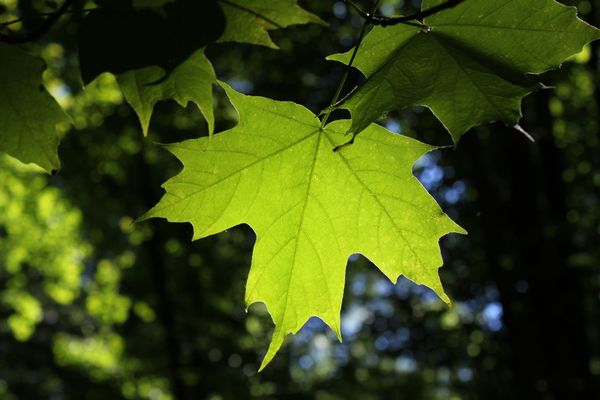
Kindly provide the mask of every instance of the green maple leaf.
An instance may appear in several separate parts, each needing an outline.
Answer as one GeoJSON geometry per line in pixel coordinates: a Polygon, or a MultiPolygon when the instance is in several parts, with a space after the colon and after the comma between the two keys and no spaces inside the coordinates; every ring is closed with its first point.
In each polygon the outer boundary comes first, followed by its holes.
{"type": "Polygon", "coordinates": [[[60,165],[57,152],[60,136],[56,126],[61,123],[70,123],[69,118],[54,99],[42,85],[42,73],[46,67],[44,61],[28,54],[16,47],[0,43],[0,100],[0,150],[7,153],[25,163],[35,163],[49,172],[59,169],[60,165]]]}
{"type": "Polygon", "coordinates": [[[274,48],[278,48],[269,35],[269,31],[295,25],[314,23],[326,25],[319,17],[306,11],[297,5],[295,0],[266,1],[262,0],[220,0],[227,22],[224,34],[219,41],[224,42],[232,41],[249,43],[274,48]]]}
{"type": "MultiPolygon", "coordinates": [[[[526,74],[537,74],[557,66],[570,56],[580,51],[585,44],[600,37],[599,31],[577,18],[575,8],[562,5],[552,0],[467,0],[456,6],[424,19],[427,29],[406,25],[375,27],[368,35],[359,50],[355,65],[368,78],[340,107],[350,110],[353,117],[352,132],[359,132],[385,112],[413,105],[423,105],[429,107],[451,134],[455,142],[471,127],[496,120],[516,125],[521,117],[520,104],[523,97],[539,86],[526,74]]],[[[331,59],[347,63],[351,52],[330,56],[331,59]]],[[[442,4],[442,0],[424,0],[423,10],[442,4]]]]}
{"type": "Polygon", "coordinates": [[[144,134],[147,135],[152,112],[157,101],[173,99],[182,106],[186,106],[191,101],[197,105],[207,121],[210,134],[214,129],[214,122],[212,84],[216,82],[216,76],[212,66],[204,54],[204,50],[199,50],[187,60],[181,64],[163,81],[161,79],[165,73],[160,67],[150,67],[125,73],[118,76],[118,82],[127,101],[136,112],[140,120],[144,134]]]}
{"type": "Polygon", "coordinates": [[[194,240],[246,223],[252,227],[257,237],[245,295],[247,305],[264,301],[276,326],[269,349],[260,369],[270,362],[288,334],[297,332],[311,316],[318,316],[340,336],[340,315],[347,258],[357,252],[369,258],[393,282],[402,274],[416,283],[426,285],[447,301],[437,272],[442,262],[438,244],[439,238],[451,232],[465,232],[448,217],[412,174],[412,167],[416,160],[433,147],[394,133],[376,125],[369,126],[353,144],[334,152],[336,146],[347,141],[348,121],[335,121],[322,130],[317,117],[301,105],[242,95],[223,85],[240,118],[239,124],[229,131],[206,138],[190,140],[169,146],[169,150],[185,165],[180,173],[165,184],[166,194],[144,218],[161,217],[173,222],[191,222],[194,228],[194,240]]]}

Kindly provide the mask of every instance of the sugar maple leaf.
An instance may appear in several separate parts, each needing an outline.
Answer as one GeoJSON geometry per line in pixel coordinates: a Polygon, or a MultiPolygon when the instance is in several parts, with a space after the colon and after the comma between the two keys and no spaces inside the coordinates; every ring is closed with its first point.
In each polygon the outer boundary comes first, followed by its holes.
{"type": "MultiPolygon", "coordinates": [[[[575,8],[562,5],[553,0],[466,0],[459,5],[424,19],[425,28],[399,24],[394,26],[376,27],[371,31],[359,49],[355,65],[368,79],[339,107],[351,110],[353,121],[351,131],[358,133],[385,112],[413,105],[423,105],[429,107],[451,134],[455,142],[471,127],[496,120],[516,125],[521,117],[520,105],[523,97],[540,85],[524,74],[537,74],[558,66],[570,56],[580,51],[585,44],[600,37],[600,31],[577,18],[575,8]]],[[[351,58],[349,53],[333,55],[327,58],[347,63],[351,58]]],[[[442,4],[443,0],[423,0],[423,10],[442,4]]]]}
{"type": "Polygon", "coordinates": [[[190,140],[169,146],[169,150],[185,165],[180,173],[165,184],[166,194],[145,217],[163,217],[172,222],[192,222],[195,240],[246,223],[252,227],[257,237],[245,295],[247,305],[265,302],[276,326],[270,346],[260,369],[270,362],[288,334],[297,332],[311,316],[318,316],[340,336],[340,316],[347,260],[350,255],[360,253],[367,257],[394,283],[400,275],[431,288],[447,302],[438,274],[442,262],[438,240],[449,232],[465,232],[448,217],[412,174],[413,163],[432,147],[412,139],[394,134],[377,125],[369,126],[353,144],[334,153],[334,147],[347,141],[348,121],[337,121],[322,129],[316,116],[300,105],[240,94],[223,84],[229,98],[239,112],[240,120],[235,128],[212,137],[190,140]]]}

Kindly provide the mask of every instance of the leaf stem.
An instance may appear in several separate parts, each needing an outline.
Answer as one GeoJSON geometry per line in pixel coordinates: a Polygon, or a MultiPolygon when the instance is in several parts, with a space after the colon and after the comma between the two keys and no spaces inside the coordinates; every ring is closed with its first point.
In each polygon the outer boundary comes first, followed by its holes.
{"type": "MultiPolygon", "coordinates": [[[[368,17],[363,24],[360,35],[349,62],[347,65],[346,70],[338,86],[335,94],[323,118],[321,125],[321,129],[324,128],[333,110],[332,106],[337,104],[350,73],[352,69],[353,64],[357,55],[359,48],[363,41],[368,27],[370,24],[370,20],[368,17]]],[[[373,7],[373,11],[371,15],[375,13],[378,7],[381,0],[375,0],[373,7]]]]}

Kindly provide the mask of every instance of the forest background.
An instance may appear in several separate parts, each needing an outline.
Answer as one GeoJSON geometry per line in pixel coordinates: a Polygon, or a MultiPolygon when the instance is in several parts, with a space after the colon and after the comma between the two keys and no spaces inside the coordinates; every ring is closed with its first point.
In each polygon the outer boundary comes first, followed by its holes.
{"type": "MultiPolygon", "coordinates": [[[[201,241],[191,242],[191,226],[158,220],[133,223],[162,196],[161,183],[181,170],[179,162],[157,144],[208,135],[207,123],[194,105],[183,109],[171,101],[158,103],[148,138],[142,136],[136,115],[125,102],[113,76],[103,75],[82,91],[77,65],[74,15],[60,19],[50,32],[31,45],[48,63],[44,84],[73,118],[74,126],[65,134],[60,147],[62,169],[53,177],[4,155],[0,159],[0,399],[322,399],[600,399],[600,225],[600,44],[595,42],[556,71],[545,74],[543,82],[554,89],[539,91],[525,98],[523,126],[536,138],[535,144],[502,123],[476,128],[465,135],[456,149],[440,149],[421,158],[414,173],[452,218],[469,231],[469,236],[448,236],[441,241],[445,264],[440,276],[454,304],[450,309],[429,290],[402,279],[394,286],[362,256],[350,260],[342,316],[343,344],[317,318],[310,321],[263,373],[256,373],[271,333],[270,317],[261,305],[244,310],[244,289],[255,235],[244,225],[201,241]]],[[[270,33],[280,50],[229,42],[207,49],[219,77],[240,92],[302,103],[315,112],[327,106],[345,69],[342,65],[324,60],[327,55],[346,50],[355,44],[363,20],[339,1],[306,0],[298,3],[328,23],[296,26],[270,33]]],[[[390,129],[441,147],[452,144],[439,122],[421,107],[389,114],[381,123],[390,129]]],[[[216,93],[216,132],[235,126],[236,115],[220,88],[216,93]]],[[[599,26],[600,1],[564,1],[579,8],[580,18],[599,26]]],[[[29,13],[35,2],[2,0],[1,24],[16,12],[29,13]]],[[[420,4],[390,0],[381,2],[382,13],[413,13],[420,4]]]]}

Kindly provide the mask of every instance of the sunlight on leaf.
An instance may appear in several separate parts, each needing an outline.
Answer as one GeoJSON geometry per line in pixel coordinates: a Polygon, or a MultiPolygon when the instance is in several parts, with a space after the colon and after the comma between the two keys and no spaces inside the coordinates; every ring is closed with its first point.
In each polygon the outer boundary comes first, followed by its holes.
{"type": "Polygon", "coordinates": [[[466,233],[445,215],[412,173],[413,163],[432,147],[409,138],[397,135],[375,125],[365,129],[353,145],[334,153],[335,146],[347,141],[348,121],[337,121],[322,129],[316,116],[300,105],[243,95],[222,84],[240,116],[240,123],[231,130],[213,136],[170,145],[169,149],[184,165],[182,172],[165,184],[166,195],[145,217],[163,217],[172,222],[192,222],[195,240],[246,223],[253,228],[257,236],[246,292],[246,304],[265,302],[276,325],[271,344],[260,369],[265,367],[275,355],[287,334],[297,332],[311,316],[318,316],[340,336],[340,316],[346,265],[349,256],[356,253],[364,254],[393,282],[402,274],[417,283],[428,286],[447,302],[438,274],[442,261],[438,244],[439,238],[451,232],[466,233]]]}

